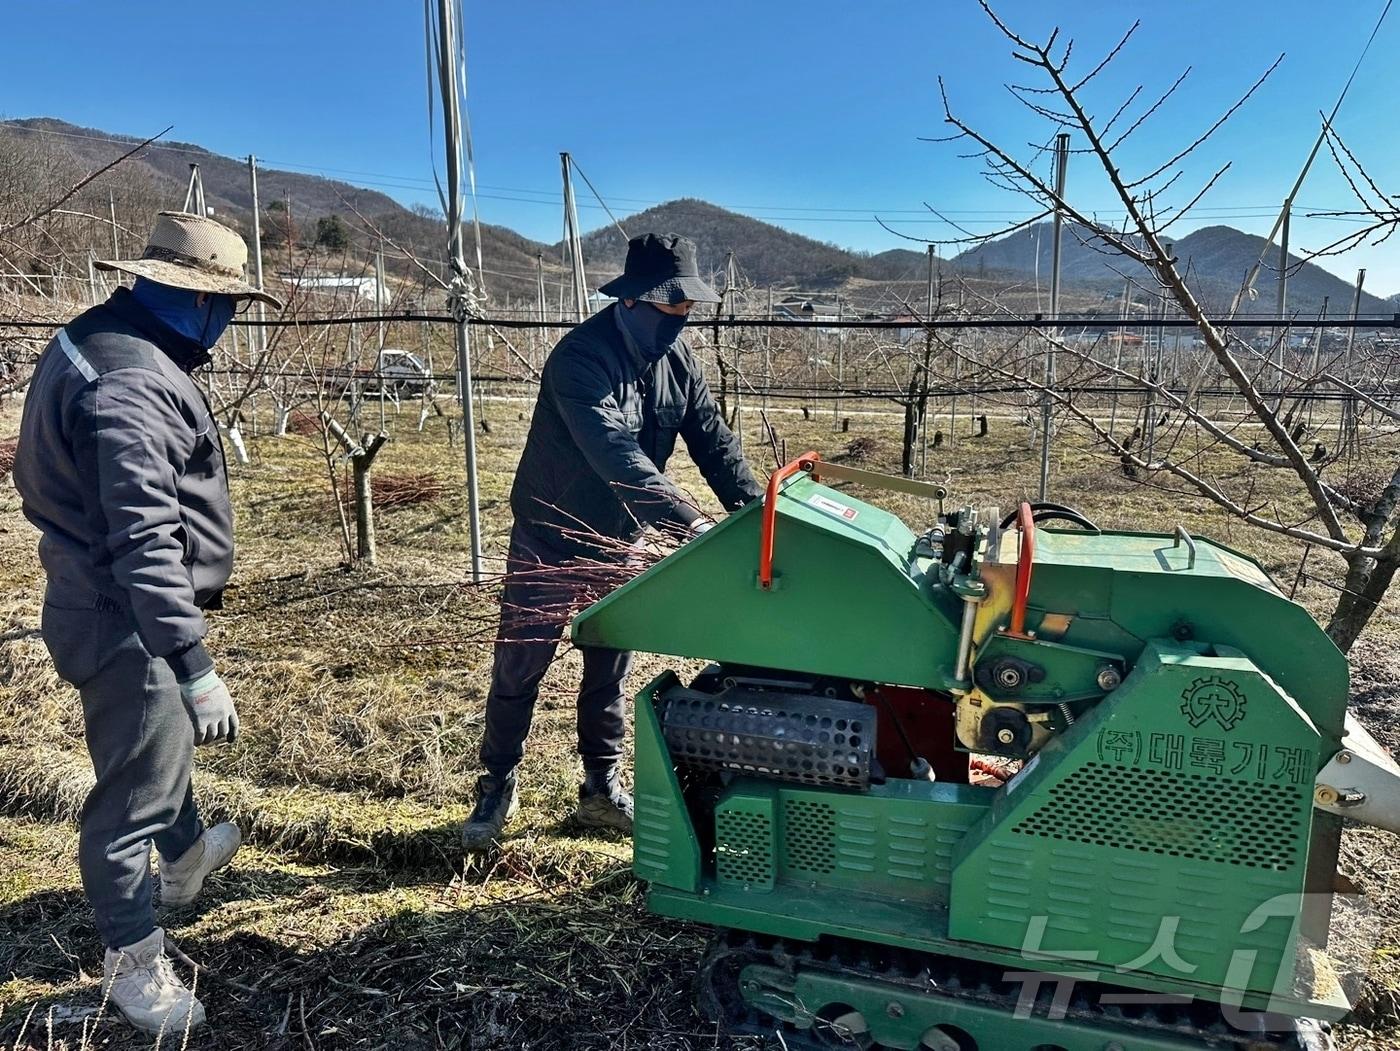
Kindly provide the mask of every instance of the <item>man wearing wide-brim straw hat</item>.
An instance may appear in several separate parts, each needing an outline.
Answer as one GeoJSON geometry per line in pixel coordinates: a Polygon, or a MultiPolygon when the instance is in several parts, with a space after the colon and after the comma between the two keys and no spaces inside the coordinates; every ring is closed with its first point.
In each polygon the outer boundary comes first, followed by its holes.
{"type": "Polygon", "coordinates": [[[177,212],[161,212],[141,257],[137,259],[95,261],[94,265],[101,270],[122,272],[177,289],[255,299],[279,309],[283,305],[277,298],[249,283],[245,278],[248,255],[246,244],[237,233],[214,220],[196,214],[177,212]]]}
{"type": "Polygon", "coordinates": [[[83,884],[105,945],[104,997],[139,1029],[174,1034],[204,1021],[204,1008],[171,968],[156,921],[149,861],[152,843],[158,851],[162,905],[178,907],[192,904],[209,873],[229,863],[242,839],[233,823],[205,828],[193,800],[190,780],[193,746],[233,740],[239,727],[233,701],[203,644],[206,609],[217,607],[232,566],[233,536],[225,463],[218,429],[191,372],[203,365],[243,299],[280,303],[245,280],[246,245],[236,232],[202,215],[163,212],[140,259],[101,260],[96,266],[135,275],[136,282],[69,322],[42,352],[26,399],[13,474],[27,518],[40,530],[39,556],[48,579],[40,629],[59,676],[79,689],[96,782],[80,811],[79,862],[83,884]]]}

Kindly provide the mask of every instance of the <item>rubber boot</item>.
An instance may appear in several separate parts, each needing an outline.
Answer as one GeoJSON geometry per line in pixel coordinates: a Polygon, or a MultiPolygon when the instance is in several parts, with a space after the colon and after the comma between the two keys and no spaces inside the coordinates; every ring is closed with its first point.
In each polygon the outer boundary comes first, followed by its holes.
{"type": "Polygon", "coordinates": [[[229,864],[241,844],[241,833],[237,826],[229,821],[205,830],[193,846],[174,862],[161,859],[159,866],[162,906],[181,907],[192,903],[201,890],[208,875],[229,864]]]}
{"type": "Polygon", "coordinates": [[[462,835],[464,848],[470,852],[485,851],[498,841],[508,821],[516,814],[518,807],[517,774],[513,770],[504,775],[484,774],[477,779],[477,800],[473,811],[464,825],[462,835]]]}
{"type": "Polygon", "coordinates": [[[172,1046],[177,1045],[185,1031],[202,1025],[205,1020],[205,1008],[174,972],[164,952],[164,931],[157,927],[150,935],[135,944],[106,951],[104,962],[103,997],[136,1028],[147,1033],[162,1033],[172,1046]]]}
{"type": "Polygon", "coordinates": [[[580,825],[588,828],[611,829],[630,835],[633,828],[633,799],[621,786],[618,766],[614,764],[606,768],[585,770],[585,779],[579,790],[579,804],[575,816],[580,825]]]}

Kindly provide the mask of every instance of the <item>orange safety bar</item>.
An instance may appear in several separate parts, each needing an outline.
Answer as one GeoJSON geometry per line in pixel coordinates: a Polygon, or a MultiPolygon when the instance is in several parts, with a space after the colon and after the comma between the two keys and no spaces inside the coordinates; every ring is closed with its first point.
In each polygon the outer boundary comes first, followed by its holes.
{"type": "Polygon", "coordinates": [[[777,469],[770,477],[765,495],[762,516],[758,574],[759,585],[762,590],[771,590],[773,577],[772,567],[775,539],[777,497],[782,483],[791,476],[801,471],[812,471],[821,458],[817,451],[809,451],[777,469]]]}
{"type": "Polygon", "coordinates": [[[1014,595],[1007,635],[1018,638],[1030,638],[1025,629],[1025,618],[1029,595],[1034,557],[1034,535],[1035,527],[1032,509],[1029,503],[1021,502],[1017,514],[1017,526],[1021,533],[1017,560],[1014,595]]]}

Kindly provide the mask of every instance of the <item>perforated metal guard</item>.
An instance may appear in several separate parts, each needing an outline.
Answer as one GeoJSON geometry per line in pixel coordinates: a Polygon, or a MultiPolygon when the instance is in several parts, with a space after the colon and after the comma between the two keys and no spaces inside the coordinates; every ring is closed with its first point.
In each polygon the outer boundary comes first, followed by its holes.
{"type": "Polygon", "coordinates": [[[715,694],[677,688],[663,696],[662,733],[675,763],[705,770],[724,770],[765,776],[812,785],[862,787],[869,784],[876,727],[874,712],[865,704],[811,696],[732,689],[715,694]]]}
{"type": "Polygon", "coordinates": [[[783,823],[785,857],[788,868],[816,874],[826,874],[835,870],[836,856],[834,840],[835,822],[835,809],[828,804],[814,800],[789,798],[785,801],[783,823]]]}
{"type": "Polygon", "coordinates": [[[1249,868],[1285,870],[1295,865],[1302,831],[1299,813],[1305,802],[1299,786],[1090,762],[1049,789],[1050,801],[1014,827],[1016,833],[1195,860],[1219,862],[1249,868]]]}
{"type": "Polygon", "coordinates": [[[715,850],[716,876],[723,883],[745,886],[757,889],[771,889],[774,881],[772,821],[766,814],[750,809],[729,808],[717,810],[715,814],[716,845],[715,850]]]}

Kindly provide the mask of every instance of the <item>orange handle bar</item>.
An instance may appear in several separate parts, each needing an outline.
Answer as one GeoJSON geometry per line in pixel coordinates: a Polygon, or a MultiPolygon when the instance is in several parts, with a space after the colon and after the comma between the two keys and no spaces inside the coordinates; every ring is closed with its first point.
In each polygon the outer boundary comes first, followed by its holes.
{"type": "Polygon", "coordinates": [[[1021,533],[1015,579],[1015,588],[1009,628],[1006,634],[1012,637],[1028,638],[1025,628],[1025,618],[1029,595],[1034,557],[1034,520],[1030,503],[1022,502],[1017,511],[1017,526],[1021,533]]]}
{"type": "Polygon", "coordinates": [[[820,460],[820,455],[814,451],[809,451],[777,469],[770,477],[765,494],[762,516],[758,575],[759,585],[762,590],[771,590],[773,577],[772,567],[775,539],[777,497],[782,483],[791,476],[801,471],[811,471],[820,460]]]}

